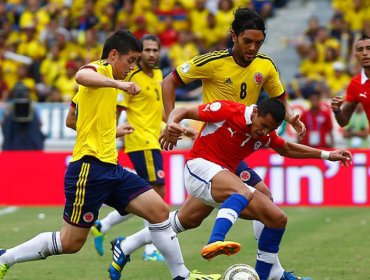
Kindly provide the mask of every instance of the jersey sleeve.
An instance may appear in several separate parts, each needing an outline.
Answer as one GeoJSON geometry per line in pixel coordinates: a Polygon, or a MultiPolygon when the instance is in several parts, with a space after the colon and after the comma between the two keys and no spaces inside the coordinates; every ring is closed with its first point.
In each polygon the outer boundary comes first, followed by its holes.
{"type": "Polygon", "coordinates": [[[198,107],[199,114],[200,118],[201,121],[208,122],[217,122],[225,120],[229,118],[235,111],[235,107],[239,107],[236,105],[241,105],[233,102],[227,101],[221,100],[223,101],[217,101],[210,103],[203,104],[198,107]]]}
{"type": "Polygon", "coordinates": [[[178,80],[183,84],[187,84],[195,80],[203,79],[207,79],[211,77],[213,72],[213,65],[212,63],[208,63],[204,64],[200,63],[199,62],[202,56],[197,56],[192,59],[178,66],[172,73],[175,77],[178,80]]]}
{"type": "Polygon", "coordinates": [[[355,82],[353,81],[355,80],[351,80],[351,81],[347,89],[346,95],[345,97],[345,101],[349,102],[358,103],[359,101],[357,91],[357,87],[355,82]]]}
{"type": "Polygon", "coordinates": [[[282,148],[284,145],[285,144],[285,140],[277,135],[276,131],[272,131],[270,134],[270,138],[271,140],[269,144],[269,147],[274,149],[277,148],[282,148]]]}
{"type": "Polygon", "coordinates": [[[263,86],[264,89],[268,94],[270,98],[282,97],[283,96],[285,91],[280,79],[280,76],[278,71],[274,64],[271,61],[270,68],[270,73],[268,77],[263,86]]]}

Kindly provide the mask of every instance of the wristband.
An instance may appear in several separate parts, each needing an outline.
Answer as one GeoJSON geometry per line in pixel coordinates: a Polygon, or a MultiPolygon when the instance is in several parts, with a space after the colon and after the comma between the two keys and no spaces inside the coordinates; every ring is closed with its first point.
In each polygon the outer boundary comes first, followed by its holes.
{"type": "Polygon", "coordinates": [[[330,156],[330,152],[328,151],[322,150],[321,153],[320,157],[323,159],[328,160],[330,156]]]}
{"type": "Polygon", "coordinates": [[[333,110],[333,112],[336,116],[337,115],[341,112],[341,109],[337,109],[339,110],[333,110]]]}

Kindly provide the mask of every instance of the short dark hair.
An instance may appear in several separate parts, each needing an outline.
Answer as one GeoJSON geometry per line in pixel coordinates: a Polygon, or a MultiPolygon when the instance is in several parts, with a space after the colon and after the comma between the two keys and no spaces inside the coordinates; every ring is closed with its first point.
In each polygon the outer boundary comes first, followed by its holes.
{"type": "Polygon", "coordinates": [[[362,40],[366,40],[370,39],[370,36],[366,35],[368,34],[363,33],[359,39],[358,40],[358,41],[362,40]]]}
{"type": "Polygon", "coordinates": [[[279,99],[275,98],[269,98],[262,100],[257,106],[258,110],[258,114],[261,116],[265,116],[269,114],[270,114],[277,123],[281,123],[285,118],[286,111],[285,109],[285,105],[279,99]]]}
{"type": "Polygon", "coordinates": [[[158,47],[160,48],[161,47],[160,44],[160,40],[156,35],[150,34],[146,34],[142,36],[142,37],[140,41],[142,45],[144,41],[149,40],[154,41],[158,43],[158,47]]]}
{"type": "Polygon", "coordinates": [[[253,10],[249,8],[238,8],[234,13],[234,19],[231,25],[232,30],[233,30],[236,35],[237,36],[244,31],[249,29],[262,31],[265,37],[266,37],[266,33],[265,32],[266,28],[264,20],[258,13],[253,10]]]}
{"type": "Polygon", "coordinates": [[[142,52],[142,45],[138,39],[129,31],[125,29],[122,29],[117,31],[107,38],[107,39],[104,44],[101,59],[107,59],[109,54],[111,50],[115,49],[122,55],[126,54],[131,51],[140,52],[138,53],[142,52]]]}

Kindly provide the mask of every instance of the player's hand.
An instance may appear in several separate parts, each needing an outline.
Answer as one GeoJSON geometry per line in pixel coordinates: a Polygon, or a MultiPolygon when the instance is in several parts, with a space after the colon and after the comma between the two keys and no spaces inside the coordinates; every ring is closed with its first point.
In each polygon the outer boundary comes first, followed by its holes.
{"type": "Polygon", "coordinates": [[[185,131],[184,135],[192,139],[193,140],[195,140],[198,134],[198,131],[195,129],[191,127],[187,127],[185,130],[185,131]]]}
{"type": "Polygon", "coordinates": [[[177,123],[170,123],[172,124],[168,124],[162,132],[162,133],[159,139],[160,144],[162,149],[167,150],[172,150],[176,145],[178,140],[182,139],[182,136],[186,133],[186,129],[179,124],[177,123]]]}
{"type": "Polygon", "coordinates": [[[124,135],[133,133],[135,130],[129,123],[125,123],[121,125],[119,125],[116,129],[116,135],[117,139],[119,137],[125,136],[124,135]]]}
{"type": "Polygon", "coordinates": [[[331,151],[329,155],[329,160],[332,161],[341,161],[341,165],[348,167],[351,163],[352,165],[352,155],[350,151],[343,149],[336,149],[338,150],[331,151]]]}
{"type": "Polygon", "coordinates": [[[344,101],[342,97],[341,96],[338,96],[334,97],[331,101],[331,108],[335,113],[335,111],[339,111],[341,106],[342,105],[344,101]]]}
{"type": "Polygon", "coordinates": [[[141,89],[136,83],[132,82],[120,82],[118,88],[119,89],[123,90],[129,94],[136,95],[141,91],[141,89]]]}
{"type": "Polygon", "coordinates": [[[296,115],[295,115],[291,118],[290,123],[296,132],[297,132],[299,140],[302,140],[306,133],[306,128],[304,124],[300,119],[300,115],[298,114],[296,115]]]}

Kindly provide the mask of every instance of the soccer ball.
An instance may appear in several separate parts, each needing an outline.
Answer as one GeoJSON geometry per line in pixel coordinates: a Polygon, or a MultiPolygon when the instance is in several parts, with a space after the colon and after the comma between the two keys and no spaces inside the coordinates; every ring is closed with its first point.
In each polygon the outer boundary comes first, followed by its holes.
{"type": "Polygon", "coordinates": [[[231,266],[226,270],[222,279],[225,280],[259,280],[259,277],[257,273],[254,268],[246,264],[235,264],[231,266]]]}

